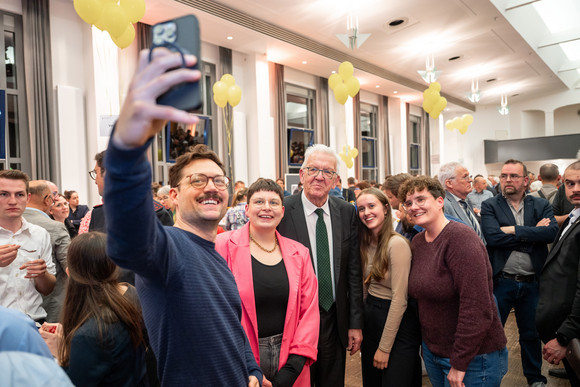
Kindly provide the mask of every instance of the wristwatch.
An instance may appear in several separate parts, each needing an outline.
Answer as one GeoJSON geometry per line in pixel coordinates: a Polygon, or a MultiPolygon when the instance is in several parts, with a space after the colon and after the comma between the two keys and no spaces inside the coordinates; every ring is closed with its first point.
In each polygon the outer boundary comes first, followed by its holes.
{"type": "Polygon", "coordinates": [[[561,346],[566,347],[568,346],[569,340],[565,335],[559,332],[556,332],[556,337],[557,341],[561,346]]]}

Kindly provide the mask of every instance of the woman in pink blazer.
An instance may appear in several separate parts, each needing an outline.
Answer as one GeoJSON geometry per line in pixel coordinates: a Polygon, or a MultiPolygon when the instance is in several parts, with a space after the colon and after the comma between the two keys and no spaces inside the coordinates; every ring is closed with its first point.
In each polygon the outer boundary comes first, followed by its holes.
{"type": "Polygon", "coordinates": [[[283,237],[275,230],[284,215],[283,191],[273,180],[260,178],[248,190],[246,213],[249,219],[248,223],[240,229],[217,235],[216,249],[226,260],[236,280],[242,303],[242,322],[255,357],[264,374],[263,386],[310,386],[310,365],[316,360],[319,331],[318,286],[308,249],[298,242],[283,237]]]}

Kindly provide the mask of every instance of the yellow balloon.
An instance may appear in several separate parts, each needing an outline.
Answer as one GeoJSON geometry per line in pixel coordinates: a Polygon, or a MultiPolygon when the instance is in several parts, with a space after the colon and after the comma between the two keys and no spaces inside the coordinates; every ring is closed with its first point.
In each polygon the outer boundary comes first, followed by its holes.
{"type": "Polygon", "coordinates": [[[431,89],[438,93],[440,92],[441,88],[441,87],[440,83],[436,82],[432,82],[429,86],[429,89],[431,89]]]}
{"type": "Polygon", "coordinates": [[[344,80],[346,80],[352,76],[353,76],[354,70],[352,63],[345,61],[339,65],[339,70],[338,72],[343,79],[344,80]]]}
{"type": "Polygon", "coordinates": [[[342,82],[341,76],[337,73],[334,73],[329,77],[328,82],[330,89],[334,90],[337,84],[342,82]]]}
{"type": "Polygon", "coordinates": [[[459,131],[462,135],[466,133],[468,129],[469,128],[465,125],[464,125],[460,127],[459,126],[459,131]]]}
{"type": "Polygon", "coordinates": [[[234,107],[238,105],[241,99],[242,94],[242,90],[241,89],[238,85],[234,84],[234,85],[229,87],[228,92],[228,101],[230,105],[234,107]]]}
{"type": "Polygon", "coordinates": [[[348,169],[349,167],[349,169],[353,167],[353,161],[351,160],[348,160],[346,163],[348,169]]]}
{"type": "Polygon", "coordinates": [[[452,131],[454,128],[452,124],[452,122],[453,121],[449,120],[445,122],[445,126],[447,129],[452,131]]]}
{"type": "Polygon", "coordinates": [[[429,113],[430,114],[432,118],[437,119],[442,111],[443,111],[447,104],[447,100],[443,97],[440,97],[436,104],[433,107],[429,113]]]}
{"type": "Polygon", "coordinates": [[[335,87],[334,92],[334,94],[336,101],[340,104],[344,105],[348,98],[348,91],[344,83],[340,83],[335,87]]]}
{"type": "Polygon", "coordinates": [[[473,116],[469,114],[462,115],[463,121],[467,127],[473,123],[473,116]]]}
{"type": "Polygon", "coordinates": [[[89,24],[93,24],[97,22],[100,18],[103,10],[103,5],[101,1],[97,0],[74,0],[74,8],[77,13],[82,20],[89,24]]]}
{"type": "Polygon", "coordinates": [[[221,81],[216,81],[218,82],[215,82],[212,89],[214,94],[227,99],[228,87],[225,83],[221,81]]]}
{"type": "Polygon", "coordinates": [[[128,27],[127,27],[125,32],[120,36],[118,38],[112,37],[111,37],[114,43],[121,49],[123,49],[127,47],[134,41],[135,35],[135,30],[133,24],[129,23],[128,27]]]}
{"type": "Polygon", "coordinates": [[[353,99],[359,91],[360,89],[360,83],[356,77],[352,76],[346,80],[345,83],[349,95],[350,95],[353,99]]]}
{"type": "Polygon", "coordinates": [[[225,83],[228,87],[235,85],[235,78],[230,74],[224,74],[221,78],[220,80],[225,83]]]}
{"type": "Polygon", "coordinates": [[[353,159],[357,157],[359,153],[358,149],[353,147],[350,151],[349,153],[350,157],[354,158],[353,159]]]}
{"type": "Polygon", "coordinates": [[[216,94],[214,94],[213,99],[217,106],[222,107],[222,108],[226,106],[227,102],[227,97],[216,94]]]}
{"type": "Polygon", "coordinates": [[[100,17],[99,18],[93,25],[97,28],[102,31],[106,31],[106,27],[105,22],[104,12],[102,12],[100,17]]]}
{"type": "Polygon", "coordinates": [[[109,33],[113,37],[119,37],[126,31],[129,20],[125,12],[118,4],[112,3],[108,3],[104,5],[102,18],[104,19],[103,21],[105,28],[109,33]]]}
{"type": "Polygon", "coordinates": [[[137,23],[145,14],[146,7],[144,0],[121,0],[120,3],[121,9],[122,7],[131,23],[137,23]]]}

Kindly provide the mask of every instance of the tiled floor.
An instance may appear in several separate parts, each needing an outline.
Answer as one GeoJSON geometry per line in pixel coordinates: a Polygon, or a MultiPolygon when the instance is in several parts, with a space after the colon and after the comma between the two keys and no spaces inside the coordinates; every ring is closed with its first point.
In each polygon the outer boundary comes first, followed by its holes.
{"type": "MultiPolygon", "coordinates": [[[[513,312],[508,319],[506,326],[507,345],[509,352],[509,369],[502,382],[502,387],[527,387],[527,382],[523,375],[521,363],[520,348],[518,341],[518,333],[513,312]]],[[[360,357],[358,353],[351,357],[347,353],[346,370],[346,376],[345,381],[346,387],[358,387],[362,386],[362,378],[360,364],[360,357]]],[[[553,366],[544,361],[542,366],[543,374],[548,378],[548,387],[558,387],[571,386],[567,380],[555,378],[548,375],[548,370],[553,366]]],[[[423,380],[423,387],[431,387],[428,377],[424,375],[423,380]]]]}

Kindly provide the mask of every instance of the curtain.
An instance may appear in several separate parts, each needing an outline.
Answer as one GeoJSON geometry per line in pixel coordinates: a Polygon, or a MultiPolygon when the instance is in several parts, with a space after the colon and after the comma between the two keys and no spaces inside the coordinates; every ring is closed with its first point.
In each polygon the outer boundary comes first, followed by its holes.
{"type": "Polygon", "coordinates": [[[278,147],[280,151],[276,167],[277,175],[283,178],[288,169],[287,170],[289,156],[288,155],[288,145],[287,120],[285,107],[286,99],[284,76],[284,66],[275,62],[274,67],[274,77],[273,84],[275,109],[274,118],[274,122],[277,135],[278,147]]]}
{"type": "Polygon", "coordinates": [[[49,0],[22,0],[24,43],[24,57],[26,80],[26,90],[28,110],[28,118],[31,143],[31,166],[33,179],[48,179],[60,185],[59,150],[58,140],[59,136],[58,129],[55,123],[54,108],[54,94],[52,78],[52,69],[49,14],[49,0]]]}
{"type": "Polygon", "coordinates": [[[361,118],[360,99],[360,91],[353,99],[353,118],[354,142],[353,147],[356,147],[359,151],[359,157],[354,158],[355,162],[354,164],[355,170],[355,176],[358,180],[362,180],[362,161],[361,163],[362,155],[362,151],[361,147],[362,143],[361,132],[361,127],[360,122],[361,118]]]}
{"type": "Polygon", "coordinates": [[[152,40],[151,37],[151,26],[140,22],[138,22],[136,26],[136,35],[138,47],[138,51],[151,47],[152,40]]]}
{"type": "Polygon", "coordinates": [[[328,87],[328,79],[323,77],[318,77],[316,103],[318,107],[317,122],[316,139],[315,143],[319,143],[329,145],[329,104],[328,100],[329,96],[328,87]]]}
{"type": "MultiPolygon", "coordinates": [[[[392,172],[390,168],[390,149],[389,138],[388,115],[388,96],[381,96],[380,99],[378,113],[378,130],[383,140],[383,143],[379,145],[377,151],[382,148],[383,150],[382,154],[384,155],[384,174],[387,175],[391,174],[392,172]]],[[[378,176],[376,180],[380,182],[383,177],[378,176]]]]}

